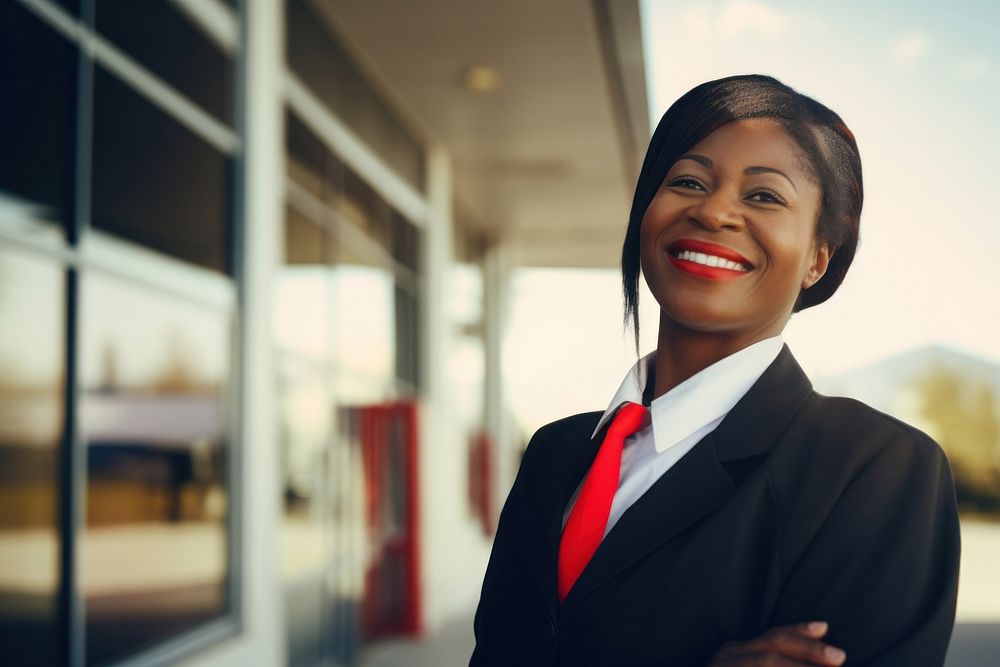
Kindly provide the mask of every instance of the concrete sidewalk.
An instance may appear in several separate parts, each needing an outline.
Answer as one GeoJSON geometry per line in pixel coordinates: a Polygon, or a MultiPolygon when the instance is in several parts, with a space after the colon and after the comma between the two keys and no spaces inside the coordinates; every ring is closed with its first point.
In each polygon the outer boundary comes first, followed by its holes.
{"type": "Polygon", "coordinates": [[[445,623],[435,635],[417,640],[389,640],[372,644],[365,649],[358,667],[467,667],[474,646],[473,623],[474,611],[445,623]]]}
{"type": "Polygon", "coordinates": [[[988,623],[958,623],[954,630],[945,667],[988,667],[1000,665],[1000,624],[988,623]]]}

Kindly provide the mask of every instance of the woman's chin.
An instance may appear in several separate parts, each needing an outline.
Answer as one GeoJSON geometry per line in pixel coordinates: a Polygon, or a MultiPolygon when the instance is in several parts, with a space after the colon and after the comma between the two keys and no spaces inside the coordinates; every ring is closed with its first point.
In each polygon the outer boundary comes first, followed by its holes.
{"type": "Polygon", "coordinates": [[[671,304],[661,308],[661,314],[681,328],[697,332],[712,333],[733,332],[747,327],[747,313],[739,311],[740,309],[716,302],[702,301],[693,303],[671,304]]]}

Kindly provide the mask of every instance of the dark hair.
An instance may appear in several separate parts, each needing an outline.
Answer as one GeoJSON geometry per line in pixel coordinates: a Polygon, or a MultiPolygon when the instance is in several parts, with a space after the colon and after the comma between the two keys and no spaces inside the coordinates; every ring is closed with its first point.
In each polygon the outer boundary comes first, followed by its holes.
{"type": "Polygon", "coordinates": [[[840,116],[822,104],[770,76],[755,74],[729,76],[700,84],[675,101],[661,118],[650,141],[637,182],[622,252],[621,265],[625,307],[624,324],[632,320],[637,357],[639,352],[638,287],[640,268],[640,227],[646,211],[669,169],[679,157],[712,132],[728,122],[756,118],[767,118],[775,121],[789,134],[798,146],[822,192],[821,203],[815,233],[818,239],[829,244],[831,256],[826,273],[811,287],[800,291],[793,308],[794,312],[822,303],[835,292],[843,280],[856,252],[863,197],[861,162],[855,138],[840,116]]]}

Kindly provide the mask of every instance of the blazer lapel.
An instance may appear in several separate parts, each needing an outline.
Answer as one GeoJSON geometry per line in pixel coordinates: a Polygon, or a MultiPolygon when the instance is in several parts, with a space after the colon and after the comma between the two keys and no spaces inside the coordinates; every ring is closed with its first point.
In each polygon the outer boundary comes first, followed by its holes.
{"type": "Polygon", "coordinates": [[[537,466],[548,477],[533,479],[523,499],[522,510],[526,518],[526,539],[522,544],[528,554],[528,564],[532,575],[546,603],[546,607],[552,619],[556,618],[558,601],[557,584],[558,553],[562,527],[563,512],[574,491],[590,467],[610,425],[610,421],[591,439],[594,428],[603,411],[584,414],[570,423],[562,433],[553,433],[550,437],[558,442],[553,442],[552,454],[556,459],[554,463],[537,466]]]}
{"type": "Polygon", "coordinates": [[[653,484],[622,516],[602,542],[563,603],[570,604],[583,598],[663,544],[669,541],[722,504],[731,496],[735,488],[716,456],[712,436],[710,433],[653,484]]]}
{"type": "MultiPolygon", "coordinates": [[[[737,489],[734,477],[727,469],[741,467],[740,462],[753,457],[763,458],[773,446],[810,393],[811,384],[785,344],[776,359],[727,415],[715,430],[700,441],[658,480],[627,510],[602,542],[564,602],[569,605],[579,601],[725,503],[737,489]]],[[[550,516],[546,529],[546,570],[550,572],[551,583],[550,598],[555,602],[555,572],[562,511],[575,486],[586,472],[598,449],[603,436],[592,443],[579,443],[580,455],[574,457],[560,483],[559,497],[562,501],[554,525],[550,516]]]]}

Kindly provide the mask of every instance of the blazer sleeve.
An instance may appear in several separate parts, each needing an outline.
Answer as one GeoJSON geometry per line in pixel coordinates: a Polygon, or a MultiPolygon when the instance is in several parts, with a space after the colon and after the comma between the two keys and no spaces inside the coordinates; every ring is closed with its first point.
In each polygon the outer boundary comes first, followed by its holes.
{"type": "Polygon", "coordinates": [[[502,508],[474,619],[475,647],[469,663],[471,667],[506,667],[512,643],[519,644],[526,649],[533,642],[523,641],[526,610],[523,605],[525,572],[522,558],[515,552],[518,536],[521,532],[522,496],[526,478],[530,475],[531,463],[545,427],[541,427],[530,439],[523,456],[515,480],[502,508]]]}
{"type": "Polygon", "coordinates": [[[826,620],[830,628],[824,640],[847,651],[847,665],[890,667],[943,665],[954,624],[959,572],[960,546],[959,521],[953,477],[947,460],[939,445],[926,434],[911,428],[888,442],[849,482],[796,562],[789,566],[769,627],[811,620],[826,620]]]}

